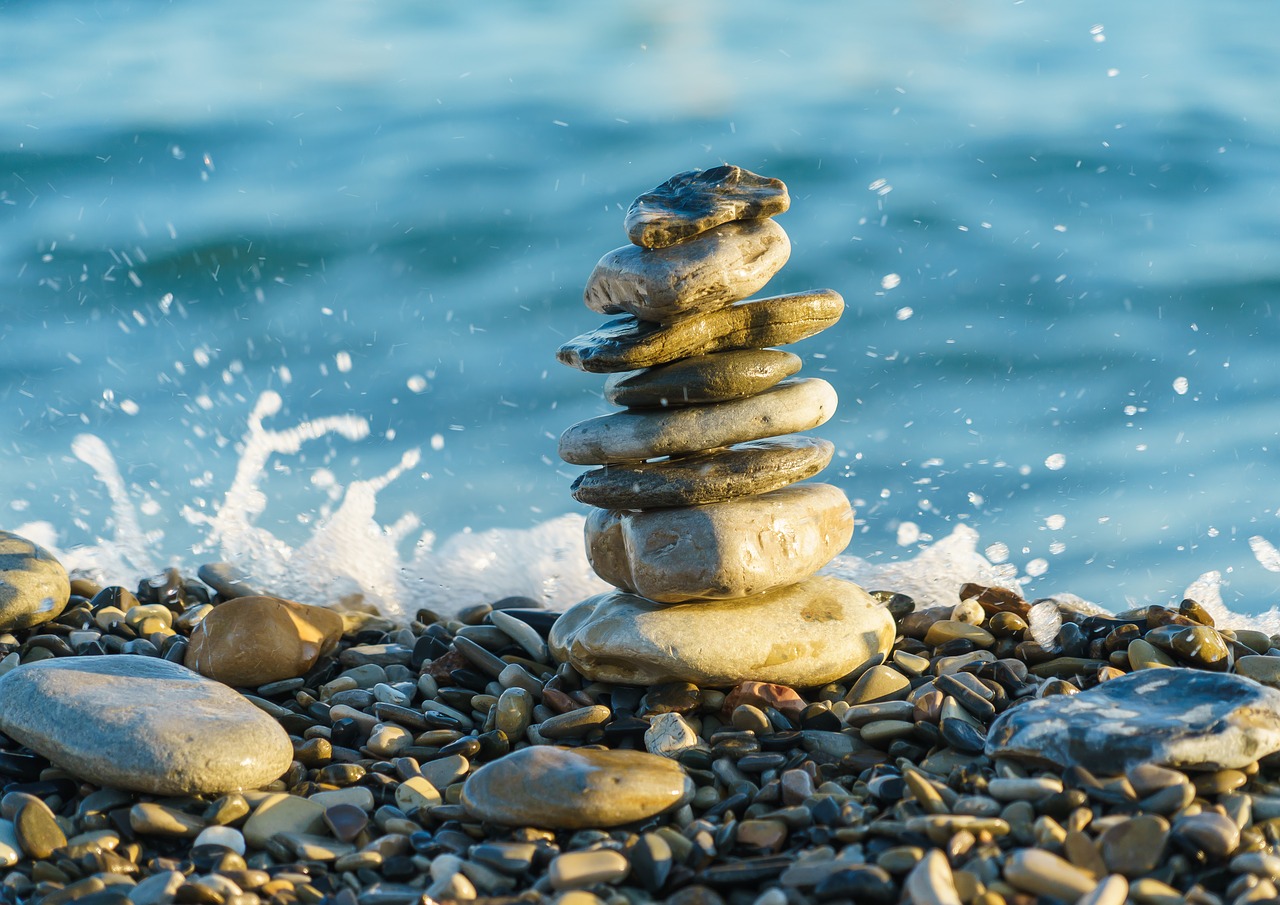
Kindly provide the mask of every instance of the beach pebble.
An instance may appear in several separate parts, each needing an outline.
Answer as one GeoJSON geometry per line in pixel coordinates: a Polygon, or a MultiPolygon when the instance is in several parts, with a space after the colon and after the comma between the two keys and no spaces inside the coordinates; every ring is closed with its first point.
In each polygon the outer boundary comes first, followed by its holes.
{"type": "Polygon", "coordinates": [[[612,374],[605,380],[604,399],[612,405],[628,407],[660,407],[710,403],[756,395],[801,370],[802,360],[794,353],[773,349],[745,349],[689,357],[663,366],[612,374]]]}
{"type": "Polygon", "coordinates": [[[904,883],[904,889],[910,901],[916,905],[961,905],[961,899],[956,889],[953,873],[945,855],[939,849],[932,849],[909,872],[904,883]]]}
{"type": "Polygon", "coordinates": [[[608,849],[564,853],[553,859],[548,870],[548,877],[553,888],[559,890],[589,887],[599,883],[616,883],[625,878],[630,869],[628,859],[619,852],[608,849]]]}
{"type": "Polygon", "coordinates": [[[794,378],[782,382],[760,394],[711,405],[661,409],[627,410],[580,421],[563,432],[558,443],[559,456],[566,462],[579,465],[606,465],[689,453],[806,430],[821,425],[831,418],[837,407],[837,394],[828,382],[819,378],[794,378]]]}
{"type": "Polygon", "coordinates": [[[53,852],[67,844],[67,838],[53,813],[43,801],[33,799],[26,802],[17,812],[13,819],[13,824],[17,841],[28,857],[34,860],[49,858],[53,852]]]}
{"type": "Polygon", "coordinates": [[[1270,687],[1280,688],[1280,657],[1256,655],[1247,655],[1235,660],[1235,673],[1246,677],[1270,687]]]}
{"type": "Polygon", "coordinates": [[[821,332],[838,321],[845,307],[842,297],[831,289],[807,292],[739,302],[706,314],[689,316],[667,325],[658,325],[629,316],[616,319],[566,342],[557,352],[558,361],[571,367],[594,373],[612,373],[652,367],[699,355],[741,349],[754,349],[797,342],[821,332]]]}
{"type": "Polygon", "coordinates": [[[259,787],[281,775],[292,760],[292,744],[278,723],[223,685],[160,658],[118,655],[66,658],[23,665],[0,677],[0,729],[80,778],[102,786],[171,795],[204,794],[259,787]]]}
{"type": "Polygon", "coordinates": [[[70,599],[70,583],[66,570],[54,556],[38,545],[16,534],[0,530],[0,632],[17,631],[48,622],[61,614],[70,599]]]}
{"type": "Polygon", "coordinates": [[[828,484],[801,484],[766,493],[713,504],[641,512],[597,509],[590,514],[585,528],[588,557],[596,573],[616,587],[661,603],[745,597],[796,583],[810,577],[844,549],[853,534],[853,513],[842,491],[828,484]]]}
{"type": "Polygon", "coordinates": [[[1070,902],[1093,891],[1097,880],[1090,874],[1048,851],[1033,848],[1014,850],[1004,862],[1004,878],[1012,887],[1035,895],[1046,896],[1070,902]]]}
{"type": "Polygon", "coordinates": [[[696,747],[700,741],[693,728],[681,714],[674,712],[660,713],[652,719],[644,734],[645,748],[649,753],[669,758],[675,758],[686,751],[696,747]]]}
{"type": "Polygon", "coordinates": [[[1177,835],[1193,844],[1195,848],[1214,859],[1225,859],[1233,853],[1240,843],[1240,830],[1234,821],[1222,814],[1212,811],[1206,811],[1180,818],[1175,823],[1173,829],[1177,835]]]}
{"type": "Polygon", "coordinates": [[[463,787],[461,803],[474,818],[510,826],[531,826],[558,829],[572,829],[615,826],[641,820],[680,806],[693,797],[694,785],[681,768],[671,760],[642,752],[619,750],[572,749],[541,745],[515,751],[474,771],[463,787]]]}
{"type": "Polygon", "coordinates": [[[238,598],[216,606],[192,632],[184,663],[187,667],[226,684],[241,687],[252,687],[303,675],[313,667],[321,655],[335,646],[343,631],[342,617],[333,611],[272,597],[255,596],[238,598]]]}
{"type": "Polygon", "coordinates": [[[1109,872],[1123,875],[1128,878],[1138,877],[1151,871],[1161,861],[1169,835],[1169,823],[1163,817],[1142,814],[1115,824],[1104,831],[1099,838],[1098,845],[1109,872]]]}
{"type": "Polygon", "coordinates": [[[673,681],[691,682],[699,686],[727,688],[748,680],[802,687],[820,686],[843,676],[877,656],[885,656],[894,639],[894,623],[883,606],[855,584],[818,575],[799,584],[747,598],[664,605],[618,591],[592,597],[568,609],[553,626],[549,640],[552,654],[592,680],[645,685],[673,681]]]}
{"type": "Polygon", "coordinates": [[[1165,668],[1131,673],[1075,695],[1055,695],[1012,707],[999,716],[988,734],[987,756],[1013,757],[1068,766],[1077,765],[1105,773],[1149,763],[1178,767],[1225,768],[1245,767],[1280,748],[1280,692],[1235,675],[1180,668],[1165,668]]]}
{"type": "Polygon", "coordinates": [[[781,180],[760,176],[746,169],[727,164],[703,170],[689,170],[676,175],[635,199],[629,207],[624,220],[626,232],[633,243],[646,248],[662,248],[684,240],[728,221],[761,219],[785,212],[791,204],[787,188],[781,180]]]}
{"type": "Polygon", "coordinates": [[[200,580],[213,589],[225,600],[256,596],[262,593],[253,583],[252,577],[234,564],[226,562],[205,563],[198,567],[197,576],[200,580]]]}
{"type": "Polygon", "coordinates": [[[790,258],[791,244],[784,230],[770,219],[726,222],[686,241],[659,249],[643,249],[635,245],[627,245],[604,254],[590,274],[583,294],[587,309],[606,314],[630,314],[644,321],[663,322],[716,309],[750,296],[763,287],[790,258]]]}
{"type": "Polygon", "coordinates": [[[252,847],[263,848],[272,836],[278,833],[322,834],[325,830],[324,816],[325,810],[323,805],[300,796],[283,793],[272,793],[259,802],[241,829],[246,842],[252,847]]]}
{"type": "Polygon", "coordinates": [[[613,465],[584,472],[575,479],[570,491],[576,500],[594,506],[613,509],[646,509],[707,504],[776,490],[815,475],[829,464],[835,446],[828,441],[803,436],[789,436],[758,440],[663,461],[613,465]]]}

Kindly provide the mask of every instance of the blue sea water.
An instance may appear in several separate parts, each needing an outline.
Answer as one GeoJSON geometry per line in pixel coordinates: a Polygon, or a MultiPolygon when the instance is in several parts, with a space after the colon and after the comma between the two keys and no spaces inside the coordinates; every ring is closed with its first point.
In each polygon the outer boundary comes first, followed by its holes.
{"type": "Polygon", "coordinates": [[[596,259],[625,240],[621,216],[633,196],[681,170],[729,161],[789,183],[792,259],[767,292],[834,287],[848,300],[843,321],[795,349],[841,393],[840,413],[820,430],[840,451],[827,476],[855,499],[860,526],[849,552],[874,560],[908,556],[963,522],[1024,572],[1034,593],[1073,592],[1109,607],[1174,600],[1204,571],[1224,572],[1228,605],[1255,612],[1276,604],[1280,579],[1250,547],[1255,536],[1280,545],[1276,303],[1280,286],[1280,8],[1250,3],[847,2],[390,3],[372,2],[168,4],[0,1],[0,525],[47,519],[67,544],[94,541],[112,520],[104,489],[70,447],[86,431],[105,440],[166,555],[179,561],[199,533],[179,513],[214,509],[236,470],[245,419],[263,390],[282,394],[281,423],[352,412],[373,428],[360,442],[329,438],[267,474],[264,524],[282,538],[305,537],[332,484],[380,475],[416,446],[422,459],[379,498],[381,521],[412,512],[442,537],[466,528],[526,527],[580,508],[567,494],[574,469],[557,461],[554,440],[568,424],[605,411],[599,379],[558,365],[555,347],[601,320],[581,305],[581,288],[596,259]]]}

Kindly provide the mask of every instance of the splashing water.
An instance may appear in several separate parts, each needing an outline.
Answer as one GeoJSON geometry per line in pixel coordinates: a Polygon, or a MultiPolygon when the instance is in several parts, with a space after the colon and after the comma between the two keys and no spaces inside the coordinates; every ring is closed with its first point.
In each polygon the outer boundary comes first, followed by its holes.
{"type": "MultiPolygon", "coordinates": [[[[337,506],[320,509],[311,536],[299,547],[292,546],[256,522],[267,508],[268,496],[259,485],[273,457],[298,455],[305,444],[334,434],[354,443],[369,436],[369,423],[353,414],[317,418],[277,431],[262,424],[281,410],[282,397],[271,391],[262,393],[248,417],[242,452],[232,483],[212,515],[184,505],[181,515],[207,533],[191,550],[202,561],[227,560],[248,574],[253,583],[272,593],[320,606],[362,600],[402,622],[423,606],[449,616],[466,607],[510,596],[528,596],[553,609],[563,609],[588,596],[611,589],[591,571],[582,540],[584,518],[572,513],[529,528],[461,532],[437,546],[434,531],[422,530],[417,516],[407,515],[387,526],[376,519],[377,495],[420,461],[417,448],[404,452],[396,465],[373,479],[352,481],[345,489],[324,473],[337,506]]],[[[1037,572],[1029,565],[1021,579],[1004,543],[992,543],[979,553],[979,533],[959,523],[948,536],[921,548],[915,558],[876,562],[849,555],[838,556],[822,572],[874,589],[892,590],[914,597],[918,608],[953,605],[962,584],[999,585],[1024,594],[1023,584],[1037,572]]],[[[163,532],[145,531],[113,455],[101,438],[83,433],[72,444],[73,455],[92,469],[111,501],[111,536],[60,551],[56,529],[46,521],[19,525],[16,531],[53,550],[68,568],[110,583],[155,573],[163,532]]],[[[1222,627],[1253,627],[1268,633],[1280,632],[1280,608],[1258,616],[1242,616],[1227,609],[1221,597],[1222,573],[1212,570],[1195,579],[1184,594],[1200,603],[1222,627]]],[[[1108,611],[1071,594],[1056,594],[1032,607],[1029,619],[1033,637],[1042,644],[1051,643],[1062,621],[1058,603],[1079,611],[1103,613],[1108,611]]],[[[1249,541],[1262,567],[1280,572],[1280,551],[1258,535],[1249,541]]]]}

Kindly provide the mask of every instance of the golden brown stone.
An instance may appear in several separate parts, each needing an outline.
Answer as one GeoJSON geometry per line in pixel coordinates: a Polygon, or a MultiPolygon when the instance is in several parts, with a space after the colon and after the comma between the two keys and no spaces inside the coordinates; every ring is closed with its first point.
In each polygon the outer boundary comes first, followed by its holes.
{"type": "Polygon", "coordinates": [[[303,675],[312,668],[323,653],[333,648],[341,637],[343,629],[342,617],[328,609],[265,596],[238,598],[218,605],[206,616],[191,635],[185,663],[188,668],[232,686],[251,687],[303,675]]]}

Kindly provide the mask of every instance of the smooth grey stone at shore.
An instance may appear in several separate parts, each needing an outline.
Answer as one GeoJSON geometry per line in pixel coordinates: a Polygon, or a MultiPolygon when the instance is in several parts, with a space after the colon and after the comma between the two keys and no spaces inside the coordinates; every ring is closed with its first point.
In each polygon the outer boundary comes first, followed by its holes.
{"type": "Polygon", "coordinates": [[[808,579],[845,548],[852,537],[854,515],[842,490],[827,484],[800,484],[761,494],[705,505],[644,511],[593,509],[585,528],[588,559],[599,576],[616,587],[664,604],[689,600],[741,598],[808,579]]]}
{"type": "Polygon", "coordinates": [[[1136,671],[1077,694],[1047,697],[1007,709],[990,727],[986,755],[1018,758],[1111,773],[1148,763],[1184,768],[1223,769],[1245,767],[1280,749],[1280,691],[1236,675],[1183,668],[1162,668],[1136,671]]]}
{"type": "Polygon", "coordinates": [[[734,165],[723,165],[703,170],[691,170],[677,174],[652,190],[636,198],[628,209],[624,223],[629,237],[636,245],[652,248],[664,247],[696,235],[719,224],[733,220],[766,218],[785,212],[791,203],[786,186],[781,180],[761,176],[734,165]]]}
{"type": "Polygon", "coordinates": [[[252,577],[237,566],[226,562],[217,562],[200,565],[197,571],[198,579],[213,589],[225,600],[247,597],[261,596],[262,592],[257,586],[251,583],[252,577]]]}
{"type": "Polygon", "coordinates": [[[756,349],[796,342],[819,333],[838,321],[844,308],[843,298],[831,289],[744,301],[704,314],[687,317],[664,326],[628,317],[618,319],[572,339],[560,347],[556,357],[564,364],[587,372],[608,373],[652,367],[695,356],[737,349],[756,349]]]}
{"type": "Polygon", "coordinates": [[[14,631],[24,629],[50,621],[61,614],[70,598],[70,581],[65,569],[57,559],[45,549],[21,536],[7,531],[0,531],[0,631],[14,631]]]}
{"type": "Polygon", "coordinates": [[[288,737],[277,722],[223,684],[205,678],[176,663],[144,656],[116,655],[44,660],[18,666],[0,678],[0,730],[78,777],[101,786],[165,795],[205,794],[257,788],[278,778],[289,766],[294,753],[288,737]]]}
{"type": "Polygon", "coordinates": [[[784,230],[770,219],[724,223],[685,242],[652,251],[629,244],[603,255],[590,275],[583,294],[587,308],[605,314],[629,313],[644,321],[665,322],[681,317],[713,310],[747,297],[763,287],[789,259],[791,245],[784,230]]]}
{"type": "Polygon", "coordinates": [[[856,584],[825,576],[816,576],[804,582],[747,598],[665,605],[618,590],[589,598],[565,611],[552,628],[548,642],[554,656],[593,681],[646,685],[668,682],[687,682],[706,687],[730,687],[749,680],[799,687],[817,687],[847,675],[876,656],[888,655],[896,632],[888,610],[856,584]]]}
{"type": "Polygon", "coordinates": [[[538,745],[517,750],[476,770],[463,784],[461,803],[473,817],[496,824],[554,829],[577,829],[618,826],[643,820],[685,804],[694,794],[693,782],[675,761],[644,752],[623,750],[575,749],[545,745],[538,745]]]}
{"type": "Polygon", "coordinates": [[[826,467],[834,454],[834,445],[828,441],[806,436],[787,436],[756,441],[668,460],[630,465],[612,465],[586,472],[576,478],[571,488],[572,496],[580,502],[602,508],[642,510],[713,503],[745,496],[770,492],[813,476],[826,467]]]}
{"type": "Polygon", "coordinates": [[[659,410],[623,411],[582,421],[568,428],[559,439],[559,456],[568,463],[582,465],[599,465],[679,455],[807,430],[825,423],[834,414],[838,400],[834,389],[824,380],[817,378],[787,380],[756,396],[705,405],[659,410]]]}
{"type": "Polygon", "coordinates": [[[604,397],[610,404],[629,407],[664,407],[717,402],[758,394],[798,372],[802,366],[802,360],[792,353],[774,349],[746,349],[697,356],[657,367],[611,375],[605,382],[604,397]]]}

